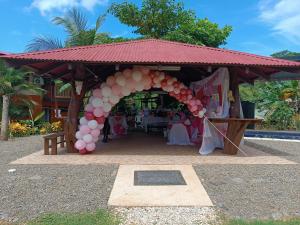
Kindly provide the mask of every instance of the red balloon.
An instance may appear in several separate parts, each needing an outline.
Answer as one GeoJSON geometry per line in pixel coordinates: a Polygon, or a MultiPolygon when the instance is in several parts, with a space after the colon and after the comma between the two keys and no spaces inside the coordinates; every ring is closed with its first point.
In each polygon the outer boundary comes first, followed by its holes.
{"type": "Polygon", "coordinates": [[[87,150],[85,149],[81,149],[83,150],[79,150],[79,153],[83,155],[83,154],[87,154],[87,150]]]}
{"type": "Polygon", "coordinates": [[[95,119],[98,123],[99,124],[104,124],[105,120],[105,117],[103,116],[101,117],[96,117],[95,119]]]}
{"type": "Polygon", "coordinates": [[[173,83],[174,88],[178,88],[180,85],[181,84],[177,81],[173,83]]]}
{"type": "Polygon", "coordinates": [[[85,118],[88,120],[94,120],[95,117],[93,113],[91,112],[85,112],[85,118]]]}
{"type": "Polygon", "coordinates": [[[180,94],[184,95],[187,94],[187,90],[185,89],[181,89],[180,92],[180,94]]]}

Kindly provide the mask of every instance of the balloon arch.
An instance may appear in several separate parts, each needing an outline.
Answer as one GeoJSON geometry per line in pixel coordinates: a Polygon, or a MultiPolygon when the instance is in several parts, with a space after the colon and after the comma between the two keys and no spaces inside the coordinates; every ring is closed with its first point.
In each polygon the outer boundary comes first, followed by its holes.
{"type": "Polygon", "coordinates": [[[194,116],[202,118],[207,110],[203,107],[201,101],[197,99],[193,95],[193,91],[177,80],[177,78],[167,75],[163,72],[159,71],[151,71],[146,67],[139,67],[131,69],[126,69],[122,72],[118,72],[107,78],[106,82],[102,83],[100,87],[92,91],[92,95],[89,99],[89,103],[85,107],[85,111],[84,116],[80,120],[79,130],[76,133],[76,139],[75,148],[82,154],[92,153],[96,148],[96,143],[99,138],[101,129],[103,129],[105,120],[108,116],[113,106],[117,104],[120,100],[122,98],[136,92],[146,90],[153,88],[160,88],[164,91],[168,92],[170,96],[175,97],[180,103],[185,103],[194,116]]]}

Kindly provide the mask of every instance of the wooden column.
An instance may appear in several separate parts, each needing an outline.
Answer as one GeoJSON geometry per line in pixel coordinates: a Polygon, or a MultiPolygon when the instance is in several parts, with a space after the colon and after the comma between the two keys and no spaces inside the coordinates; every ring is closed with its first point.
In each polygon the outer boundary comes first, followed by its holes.
{"type": "Polygon", "coordinates": [[[80,111],[81,105],[83,104],[83,100],[87,90],[87,80],[83,80],[83,83],[81,92],[79,95],[76,91],[75,82],[79,77],[80,78],[84,77],[85,73],[85,71],[84,67],[80,65],[76,67],[76,68],[72,74],[72,79],[71,84],[72,86],[71,97],[68,109],[67,118],[65,122],[65,125],[64,130],[66,142],[67,152],[70,153],[76,153],[77,151],[74,146],[76,141],[76,139],[75,135],[78,128],[79,113],[80,111]]]}
{"type": "Polygon", "coordinates": [[[230,104],[230,118],[240,118],[240,101],[239,86],[239,82],[238,73],[236,70],[232,69],[229,70],[230,74],[230,90],[234,99],[234,101],[231,101],[230,104]]]}

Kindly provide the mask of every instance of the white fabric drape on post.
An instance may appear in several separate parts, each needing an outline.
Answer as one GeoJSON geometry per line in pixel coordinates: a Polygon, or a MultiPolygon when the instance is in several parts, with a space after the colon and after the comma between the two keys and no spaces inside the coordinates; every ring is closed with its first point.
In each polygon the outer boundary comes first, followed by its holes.
{"type": "MultiPolygon", "coordinates": [[[[200,91],[206,96],[210,98],[209,102],[207,106],[207,117],[214,118],[225,118],[229,116],[229,112],[230,104],[228,100],[229,82],[229,72],[227,68],[220,68],[213,74],[209,77],[200,81],[191,83],[191,88],[194,90],[196,94],[200,91]],[[221,97],[223,99],[218,99],[220,96],[218,92],[222,92],[221,97]]],[[[199,149],[199,153],[205,155],[213,152],[215,148],[224,148],[224,143],[223,136],[211,125],[207,119],[204,119],[203,124],[204,122],[203,138],[201,148],[199,149]]],[[[227,124],[216,124],[215,126],[223,133],[225,133],[227,128],[227,124]]]]}

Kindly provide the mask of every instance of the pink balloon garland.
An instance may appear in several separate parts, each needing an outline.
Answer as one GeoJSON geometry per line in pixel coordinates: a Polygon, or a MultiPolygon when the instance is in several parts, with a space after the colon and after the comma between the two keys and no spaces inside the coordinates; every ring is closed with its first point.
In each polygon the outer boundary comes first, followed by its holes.
{"type": "Polygon", "coordinates": [[[118,103],[120,99],[133,93],[139,91],[148,90],[152,88],[160,88],[164,91],[168,92],[169,94],[180,102],[185,103],[194,116],[202,118],[207,110],[203,107],[200,100],[193,96],[193,91],[177,80],[177,78],[167,75],[163,72],[157,71],[151,71],[146,67],[138,67],[133,69],[126,69],[122,72],[117,72],[115,75],[109,76],[105,82],[101,84],[100,88],[94,89],[88,103],[85,107],[85,114],[80,120],[79,129],[76,133],[76,140],[75,147],[79,152],[81,154],[87,154],[93,152],[96,148],[96,143],[104,126],[105,119],[109,114],[113,106],[114,106],[118,103]]]}

